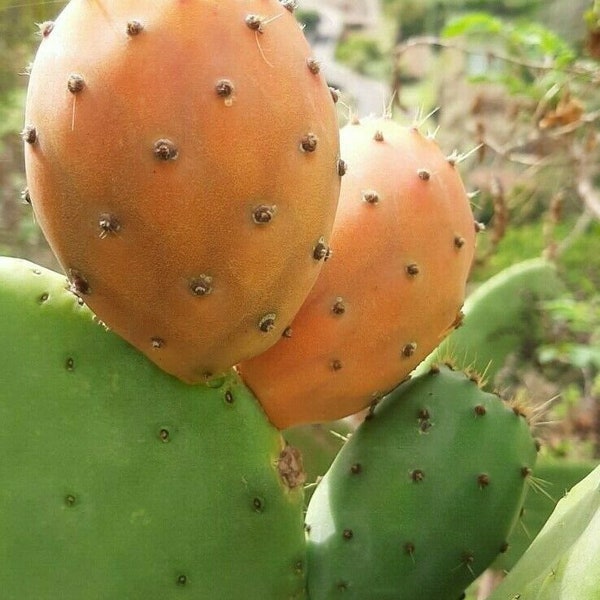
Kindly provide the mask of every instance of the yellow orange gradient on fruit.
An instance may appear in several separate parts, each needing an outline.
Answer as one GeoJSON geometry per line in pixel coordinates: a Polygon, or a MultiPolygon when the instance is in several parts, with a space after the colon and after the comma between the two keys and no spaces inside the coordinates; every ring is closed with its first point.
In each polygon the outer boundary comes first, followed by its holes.
{"type": "Polygon", "coordinates": [[[94,0],[72,0],[53,24],[44,24],[41,44],[31,70],[24,134],[27,181],[36,218],[76,292],[106,324],[167,371],[188,382],[202,382],[274,344],[299,309],[324,263],[318,250],[328,245],[340,186],[338,124],[332,94],[292,11],[276,0],[94,0]]]}
{"type": "Polygon", "coordinates": [[[348,125],[341,130],[341,152],[347,164],[331,241],[332,255],[286,335],[265,353],[238,365],[243,378],[256,394],[273,423],[282,429],[300,423],[327,421],[343,417],[364,408],[404,379],[460,322],[466,282],[474,254],[476,232],[471,207],[460,177],[455,155],[447,157],[435,142],[411,127],[404,127],[389,119],[372,119],[348,125]]]}

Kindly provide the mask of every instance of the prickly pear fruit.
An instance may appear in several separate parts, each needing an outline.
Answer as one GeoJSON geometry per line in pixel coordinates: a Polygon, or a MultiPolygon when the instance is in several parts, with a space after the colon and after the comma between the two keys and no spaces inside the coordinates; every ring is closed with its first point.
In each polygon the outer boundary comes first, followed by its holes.
{"type": "Polygon", "coordinates": [[[0,264],[0,418],[2,422],[0,474],[0,595],[3,600],[72,600],[176,598],[211,599],[304,598],[305,549],[301,477],[293,450],[285,446],[277,430],[269,424],[257,402],[233,372],[209,385],[189,386],[166,374],[117,336],[106,330],[66,287],[66,278],[24,261],[2,258],[0,264]]]}
{"type": "Polygon", "coordinates": [[[564,599],[593,600],[600,598],[600,466],[571,489],[559,503],[549,519],[529,548],[503,582],[488,599],[490,600],[560,600],[564,599]]]}
{"type": "Polygon", "coordinates": [[[374,119],[348,125],[341,130],[341,149],[349,169],[343,180],[331,244],[333,255],[324,267],[315,286],[291,325],[290,332],[267,352],[239,365],[244,380],[255,392],[272,421],[281,428],[300,423],[332,420],[354,413],[399,383],[459,324],[467,277],[474,253],[475,229],[471,208],[456,165],[455,155],[446,158],[435,141],[422,135],[416,128],[403,126],[388,119],[374,119]]]}
{"type": "Polygon", "coordinates": [[[148,2],[140,0],[72,0],[43,38],[31,71],[24,134],[27,181],[36,217],[73,286],[98,317],[165,370],[190,383],[204,380],[271,346],[289,324],[312,286],[326,257],[340,184],[338,124],[332,95],[291,10],[276,0],[213,0],[148,2]]]}
{"type": "Polygon", "coordinates": [[[492,386],[502,387],[501,373],[509,358],[519,358],[525,348],[535,346],[541,320],[539,301],[555,298],[564,292],[565,287],[558,274],[555,265],[544,259],[538,258],[524,261],[508,267],[482,284],[466,299],[463,311],[465,315],[464,326],[453,332],[419,368],[426,370],[428,365],[451,356],[457,364],[483,372],[492,386]]]}
{"type": "Polygon", "coordinates": [[[526,420],[497,396],[481,390],[473,378],[443,366],[399,386],[374,409],[347,442],[312,496],[306,518],[309,533],[308,562],[310,600],[349,598],[365,600],[455,600],[477,575],[482,572],[505,547],[505,542],[518,514],[536,456],[536,446],[526,420]]]}

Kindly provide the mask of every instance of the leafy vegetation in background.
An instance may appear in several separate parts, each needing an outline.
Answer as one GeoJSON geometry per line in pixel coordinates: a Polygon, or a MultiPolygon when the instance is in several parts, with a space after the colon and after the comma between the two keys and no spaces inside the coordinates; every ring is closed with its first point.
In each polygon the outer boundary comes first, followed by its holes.
{"type": "MultiPolygon", "coordinates": [[[[578,237],[561,258],[561,275],[572,292],[582,297],[593,297],[600,289],[600,223],[590,224],[588,235],[578,237]]],[[[486,281],[492,275],[517,262],[543,254],[546,241],[544,237],[544,224],[540,222],[532,222],[509,228],[493,254],[484,262],[477,265],[473,271],[471,281],[474,283],[486,281]]],[[[557,236],[564,238],[572,228],[573,222],[562,223],[557,229],[557,236]]],[[[490,239],[481,238],[480,251],[484,251],[490,239]]]]}
{"type": "Polygon", "coordinates": [[[32,58],[32,50],[36,41],[36,23],[41,23],[53,17],[65,2],[19,2],[15,0],[1,0],[0,5],[0,55],[2,59],[0,63],[0,103],[4,103],[5,95],[11,93],[17,87],[23,87],[23,74],[32,58]]]}
{"type": "Polygon", "coordinates": [[[579,301],[573,298],[563,298],[545,303],[544,308],[550,318],[556,338],[550,343],[544,344],[538,348],[539,361],[543,364],[553,361],[558,361],[583,370],[589,369],[600,372],[600,295],[588,301],[579,301]]]}
{"type": "Polygon", "coordinates": [[[359,33],[349,33],[344,40],[337,45],[335,55],[336,60],[348,66],[359,73],[377,78],[383,78],[389,71],[389,53],[384,50],[379,39],[371,36],[359,33]]]}
{"type": "Polygon", "coordinates": [[[298,20],[302,25],[307,36],[309,37],[315,34],[317,29],[320,22],[320,16],[318,11],[314,10],[306,10],[299,8],[295,13],[298,20]]]}
{"type": "Polygon", "coordinates": [[[466,12],[484,11],[489,14],[508,17],[512,19],[532,15],[543,3],[539,0],[399,0],[383,0],[382,4],[387,17],[395,21],[398,27],[397,40],[405,39],[415,35],[430,34],[437,34],[447,21],[455,15],[466,12]]]}
{"type": "Polygon", "coordinates": [[[37,24],[52,19],[67,2],[63,1],[21,2],[14,0],[0,0],[0,96],[0,254],[26,257],[48,266],[56,266],[55,261],[32,218],[30,208],[22,204],[21,193],[24,187],[24,169],[22,157],[22,141],[19,134],[23,126],[23,110],[27,77],[27,68],[32,59],[39,40],[37,24]]]}
{"type": "Polygon", "coordinates": [[[443,29],[441,33],[442,38],[449,39],[460,37],[468,39],[471,44],[481,45],[482,49],[492,50],[503,58],[490,57],[487,70],[470,78],[474,82],[503,84],[511,94],[524,94],[539,101],[555,86],[565,86],[568,80],[578,73],[585,75],[584,69],[570,69],[575,63],[577,56],[575,49],[564,39],[540,23],[528,21],[509,21],[484,13],[477,12],[453,19],[443,29]],[[531,73],[531,65],[553,65],[541,77],[531,73]]]}

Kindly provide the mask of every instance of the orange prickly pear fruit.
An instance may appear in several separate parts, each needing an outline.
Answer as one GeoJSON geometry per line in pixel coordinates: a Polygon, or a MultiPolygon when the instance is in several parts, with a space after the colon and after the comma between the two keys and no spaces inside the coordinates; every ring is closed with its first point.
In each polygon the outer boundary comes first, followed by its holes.
{"type": "Polygon", "coordinates": [[[165,370],[188,382],[202,382],[275,343],[300,307],[316,279],[327,255],[344,162],[339,159],[339,134],[333,96],[293,14],[294,5],[273,0],[160,0],[72,0],[54,23],[44,23],[40,47],[32,67],[27,100],[24,138],[27,180],[35,216],[73,287],[100,319],[165,370]]]}
{"type": "Polygon", "coordinates": [[[339,204],[331,240],[332,258],[325,265],[317,282],[284,337],[268,351],[238,365],[245,382],[253,389],[273,423],[281,428],[301,423],[334,420],[361,410],[402,381],[460,323],[465,287],[475,248],[475,226],[469,200],[456,167],[457,155],[445,156],[435,141],[421,134],[415,127],[405,127],[389,119],[374,119],[348,125],[341,130],[341,149],[349,169],[342,182],[339,204]]]}

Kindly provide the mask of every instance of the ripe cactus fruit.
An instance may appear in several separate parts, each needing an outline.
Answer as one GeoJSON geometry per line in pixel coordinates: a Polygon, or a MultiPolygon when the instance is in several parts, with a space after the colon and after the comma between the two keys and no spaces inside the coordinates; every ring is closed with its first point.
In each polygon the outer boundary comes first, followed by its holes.
{"type": "Polygon", "coordinates": [[[526,420],[497,396],[482,391],[472,377],[442,366],[399,386],[374,409],[347,442],[312,496],[307,512],[309,593],[311,600],[342,598],[389,600],[455,600],[477,575],[482,572],[505,547],[505,541],[518,516],[530,473],[536,458],[536,446],[526,420]]]}
{"type": "Polygon", "coordinates": [[[291,333],[266,352],[239,365],[242,377],[256,394],[272,421],[282,429],[299,423],[334,420],[360,410],[404,379],[460,322],[460,310],[464,300],[466,282],[474,251],[475,233],[473,214],[453,156],[446,158],[435,141],[422,135],[416,128],[405,127],[388,119],[374,119],[348,125],[341,130],[341,149],[349,169],[342,181],[340,199],[331,240],[333,258],[326,263],[313,289],[291,325],[291,333]]]}
{"type": "Polygon", "coordinates": [[[490,600],[552,600],[559,599],[598,600],[600,575],[600,467],[596,467],[586,478],[573,487],[559,503],[547,522],[529,548],[503,582],[488,599],[490,600]]]}
{"type": "Polygon", "coordinates": [[[324,261],[317,250],[328,243],[340,188],[338,123],[333,100],[323,75],[308,67],[311,50],[290,9],[276,0],[214,1],[71,0],[42,41],[33,64],[28,92],[24,133],[27,180],[36,218],[73,286],[99,318],[165,370],[188,382],[200,382],[269,347],[280,337],[314,283],[324,261]]]}
{"type": "Polygon", "coordinates": [[[0,476],[0,587],[2,600],[181,599],[226,599],[305,598],[305,546],[301,476],[293,450],[285,445],[276,429],[269,424],[257,402],[233,372],[208,386],[189,386],[164,373],[142,355],[95,320],[93,314],[67,289],[64,277],[22,260],[0,258],[0,417],[2,421],[0,476]]]}

